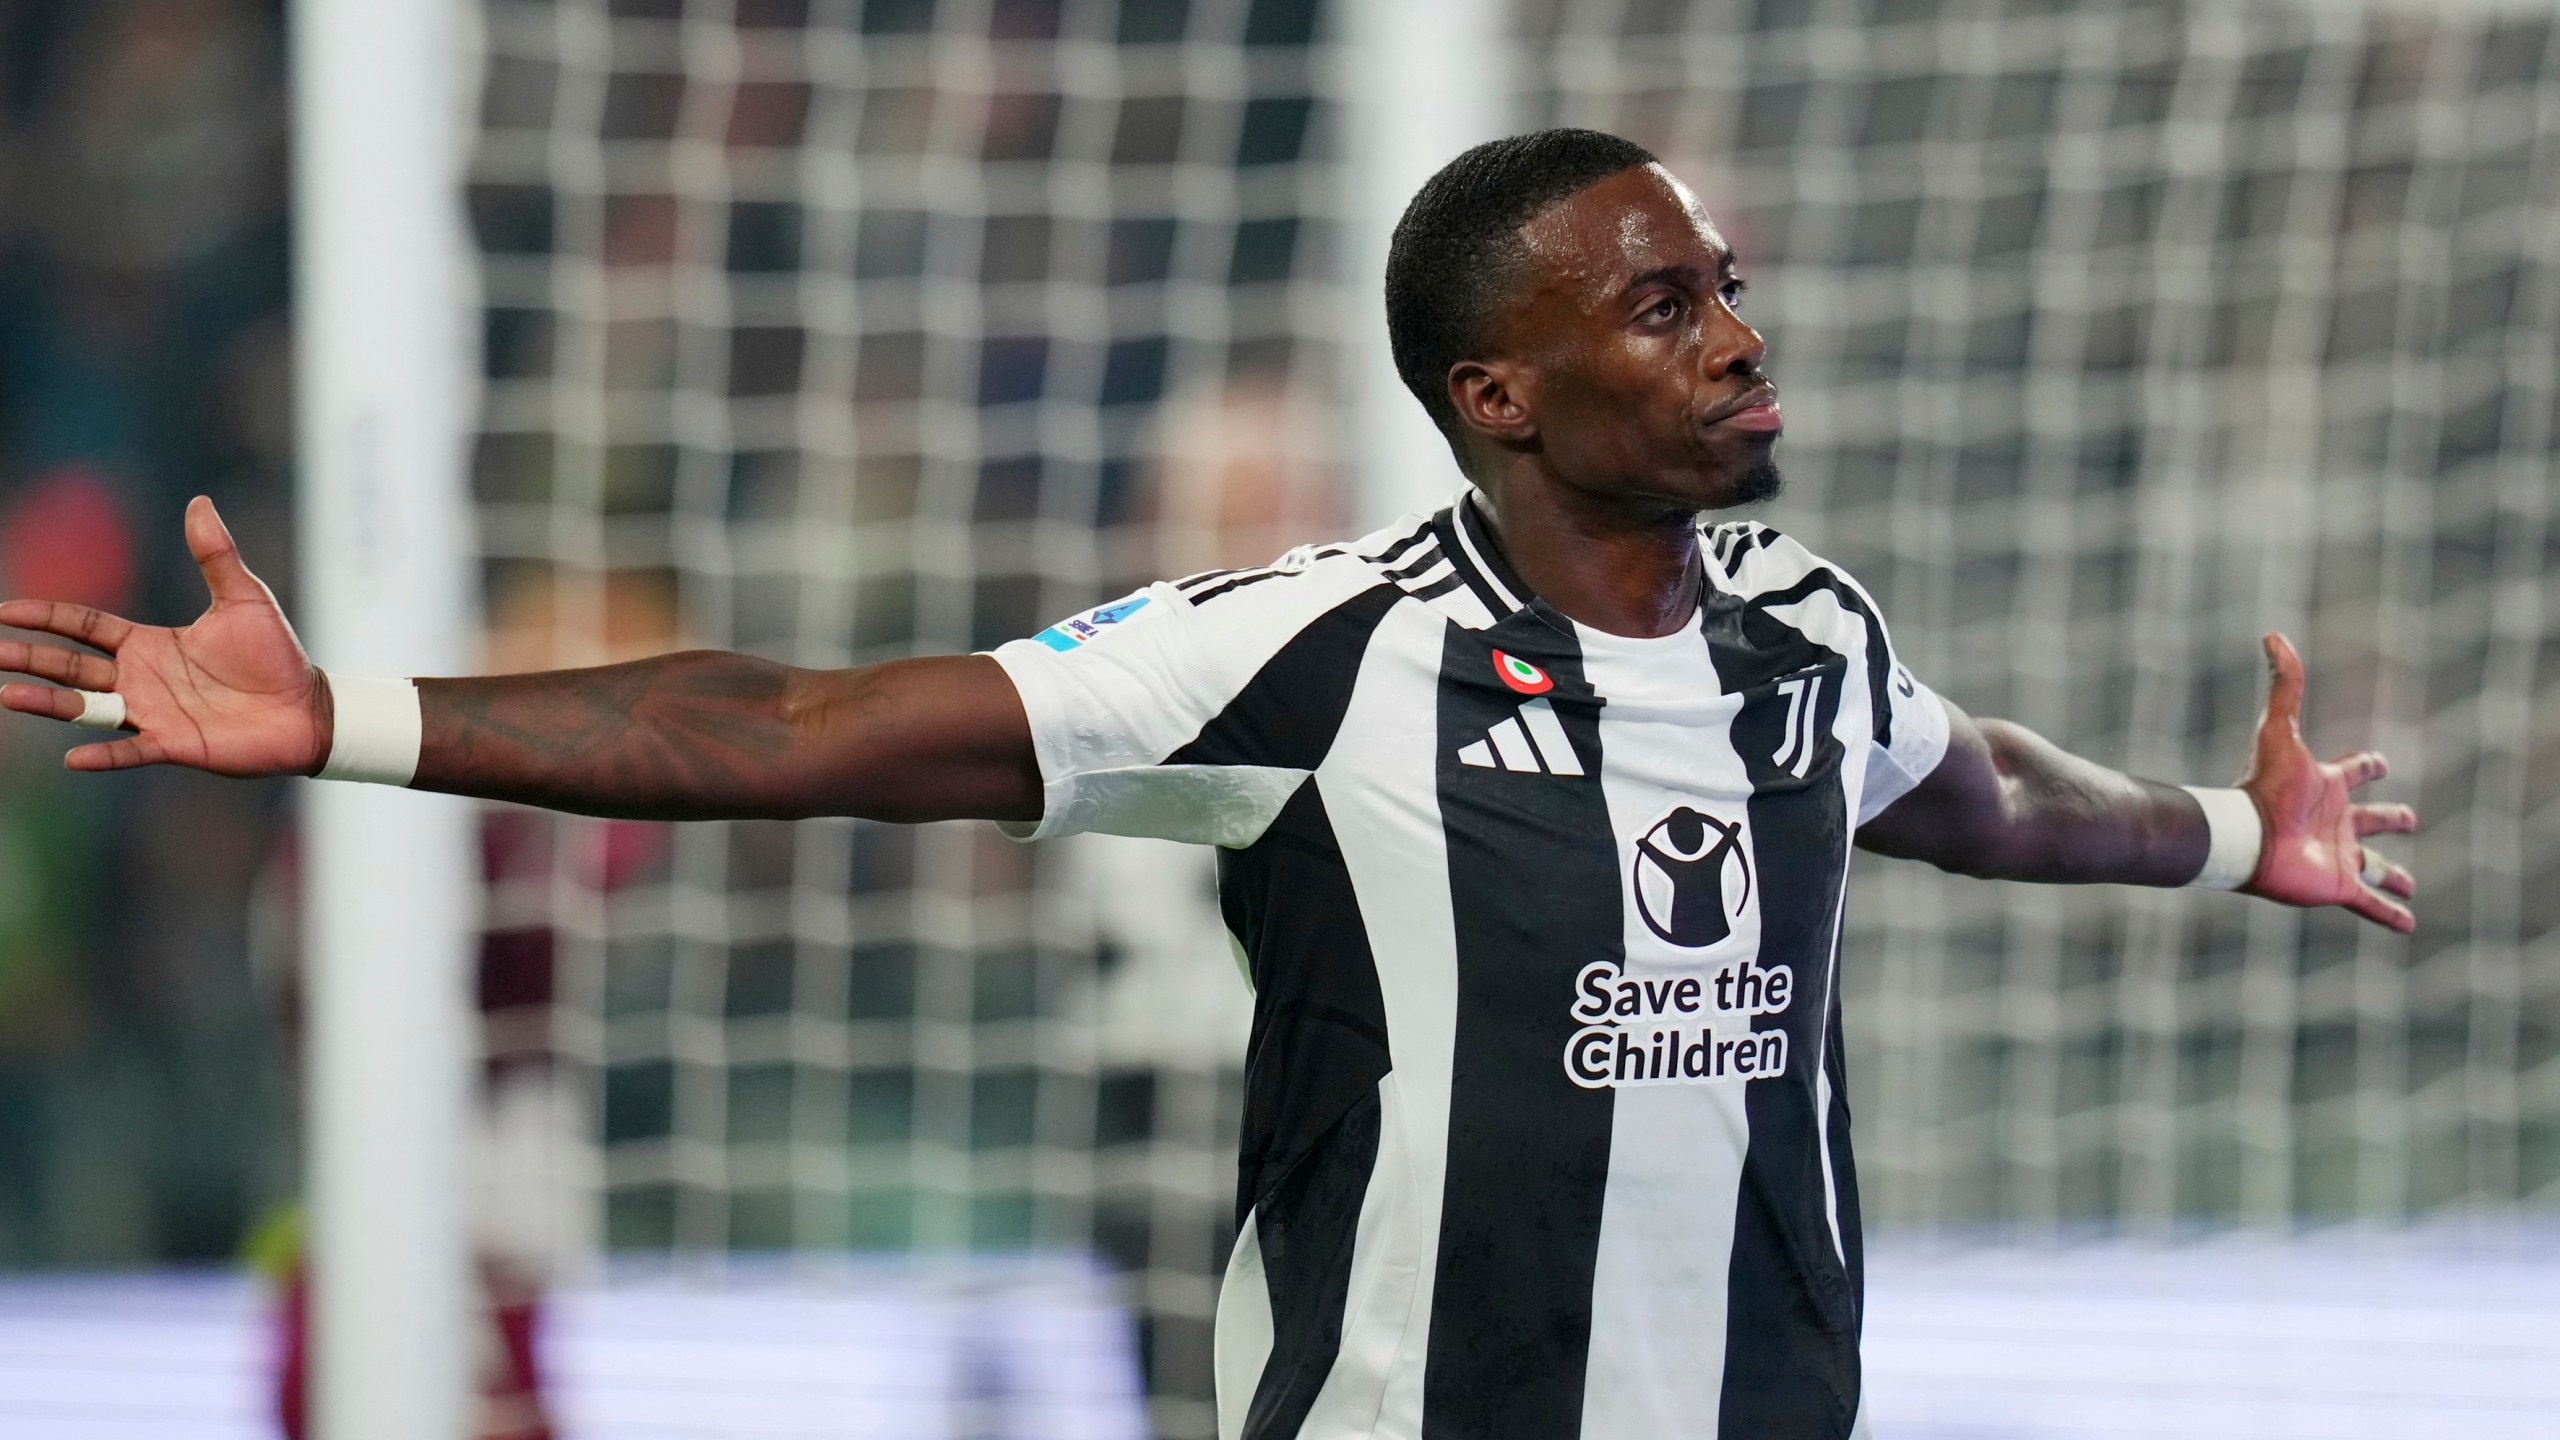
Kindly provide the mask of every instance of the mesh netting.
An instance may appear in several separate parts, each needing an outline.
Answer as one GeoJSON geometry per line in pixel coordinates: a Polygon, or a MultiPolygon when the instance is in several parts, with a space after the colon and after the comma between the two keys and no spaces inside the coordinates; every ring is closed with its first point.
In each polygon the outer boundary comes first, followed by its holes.
{"type": "MultiPolygon", "coordinates": [[[[1309,4],[1211,0],[1189,5],[493,1],[473,203],[484,253],[490,386],[476,472],[496,655],[516,663],[581,663],[675,645],[725,646],[816,667],[991,646],[1227,543],[1261,544],[1315,515],[1255,508],[1232,493],[1293,464],[1310,494],[1330,475],[1321,424],[1291,424],[1337,319],[1320,243],[1328,172],[1307,159],[1319,80],[1309,4]],[[1241,458],[1215,439],[1240,428],[1265,446],[1241,458]]],[[[1178,916],[1210,913],[1200,857],[1168,849],[1083,857],[1014,847],[985,826],[705,824],[668,830],[508,818],[493,848],[497,931],[523,953],[483,961],[493,1048],[552,1056],[600,1127],[603,1242],[617,1251],[1096,1248],[1128,1271],[1167,1434],[1207,1433],[1207,1321],[1228,1235],[1239,1045],[1187,1043],[1166,1024],[1097,1025],[1092,1012],[1149,1009],[1126,990],[1161,935],[1121,936],[1096,890],[1160,887],[1178,916]]],[[[1210,1039],[1227,1039],[1241,988],[1219,940],[1202,960],[1210,1039]]]]}
{"type": "MultiPolygon", "coordinates": [[[[2429,826],[2411,852],[2425,888],[2415,943],[2221,896],[1994,887],[1876,864],[1853,899],[1851,1049],[1869,1211],[1880,1221],[2026,1228],[2549,1206],[2560,1183],[2560,667],[2548,637],[2560,311],[2560,36],[2552,21],[2311,3],[2033,5],[2022,0],[1522,0],[1528,118],[1611,127],[1658,148],[1708,199],[1743,255],[1793,424],[1776,520],[1871,583],[1915,666],[1956,701],[2148,775],[2215,780],[2235,772],[2261,689],[2254,635],[2286,628],[2309,658],[2314,746],[2381,745],[2429,826]]],[[[490,387],[476,468],[496,657],[548,665],[701,643],[819,666],[989,646],[1155,574],[1262,556],[1328,527],[1336,337],[1374,334],[1321,252],[1340,185],[1316,151],[1331,122],[1313,0],[1041,5],[995,0],[492,0],[474,204],[484,250],[490,387]]],[[[602,1242],[619,1251],[1096,1248],[1130,1273],[1166,1434],[1208,1434],[1206,1325],[1229,1223],[1234,1001],[1194,858],[1163,850],[1021,850],[976,826],[700,825],[673,830],[516,818],[494,833],[493,1050],[563,1074],[597,1135],[602,1242]],[[1198,954],[1196,994],[1156,961],[1198,954]]]]}
{"type": "Polygon", "coordinates": [[[1912,665],[1967,709],[2017,718],[2073,749],[2153,776],[2223,783],[2238,771],[2264,683],[2255,636],[2280,627],[2302,644],[2312,677],[2306,730],[2324,754],[2373,743],[2398,766],[2383,792],[2420,806],[2421,929],[2412,944],[2346,919],[2192,894],[1997,886],[1870,862],[1852,900],[1850,1050],[1869,1212],[1877,1221],[2021,1226],[2374,1216],[2560,1199],[2560,804],[2560,651],[2554,650],[2555,355],[2560,355],[2560,35],[2549,16],[2327,3],[2070,4],[2009,0],[1817,0],[1676,4],[1541,0],[1527,13],[1537,118],[1618,129],[1661,150],[1697,187],[1743,254],[1788,406],[1790,495],[1771,515],[1875,587],[1912,665]]]}

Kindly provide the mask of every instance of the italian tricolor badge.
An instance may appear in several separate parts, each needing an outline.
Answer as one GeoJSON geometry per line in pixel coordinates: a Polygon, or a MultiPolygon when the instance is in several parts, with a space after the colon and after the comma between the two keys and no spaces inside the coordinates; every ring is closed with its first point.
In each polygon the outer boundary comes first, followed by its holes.
{"type": "Polygon", "coordinates": [[[1534,696],[1549,692],[1554,685],[1552,678],[1540,667],[1496,649],[1492,653],[1496,673],[1508,687],[1521,694],[1534,696]]]}

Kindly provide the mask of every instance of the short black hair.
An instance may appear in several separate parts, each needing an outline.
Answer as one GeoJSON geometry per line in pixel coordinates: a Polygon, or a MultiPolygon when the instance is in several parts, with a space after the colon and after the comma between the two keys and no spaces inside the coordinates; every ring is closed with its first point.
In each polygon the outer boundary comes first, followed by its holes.
{"type": "Polygon", "coordinates": [[[1447,396],[1447,372],[1477,346],[1487,322],[1526,254],[1518,231],[1541,211],[1602,179],[1657,160],[1646,148],[1616,136],[1588,129],[1553,128],[1479,144],[1456,157],[1424,183],[1404,212],[1391,237],[1385,276],[1385,298],[1391,349],[1398,373],[1444,434],[1456,441],[1460,424],[1447,396]]]}

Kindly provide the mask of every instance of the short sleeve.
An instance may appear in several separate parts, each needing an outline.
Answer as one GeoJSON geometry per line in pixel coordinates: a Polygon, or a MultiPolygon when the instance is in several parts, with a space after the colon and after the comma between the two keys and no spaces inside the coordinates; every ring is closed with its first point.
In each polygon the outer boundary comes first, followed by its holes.
{"type": "Polygon", "coordinates": [[[1898,658],[1891,658],[1885,688],[1885,709],[1890,721],[1883,735],[1871,743],[1857,821],[1865,824],[1924,780],[1944,758],[1949,738],[1949,720],[1942,700],[1927,686],[1919,682],[1898,658]]]}
{"type": "MultiPolygon", "coordinates": [[[[1282,653],[1303,647],[1345,603],[1376,584],[1363,564],[1302,559],[1243,574],[1244,584],[1158,583],[990,651],[1014,683],[1028,717],[1043,782],[1045,808],[1037,824],[1004,826],[1015,839],[1034,839],[1090,831],[1240,847],[1257,839],[1320,759],[1288,748],[1209,744],[1244,704],[1291,706],[1321,686],[1252,686],[1282,653]]],[[[1311,733],[1317,725],[1260,723],[1252,732],[1311,733]]]]}

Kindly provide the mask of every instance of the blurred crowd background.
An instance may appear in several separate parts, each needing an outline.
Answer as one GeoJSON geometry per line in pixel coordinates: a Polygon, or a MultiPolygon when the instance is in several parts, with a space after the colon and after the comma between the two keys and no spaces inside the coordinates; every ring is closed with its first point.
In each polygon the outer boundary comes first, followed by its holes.
{"type": "MultiPolygon", "coordinates": [[[[2199,895],[1999,887],[1862,863],[1847,942],[1849,1051],[1867,1209],[1885,1230],[2027,1237],[2553,1213],[2560,1190],[2560,526],[2560,27],[2546,8],[2475,0],[1516,0],[1507,85],[1518,124],[1589,123],[1650,144],[1700,190],[1740,249],[1789,407],[1788,495],[1768,517],[1863,577],[1916,668],[1952,697],[2144,774],[2217,782],[2237,767],[2261,691],[2255,634],[2287,627],[2307,651],[2315,748],[2380,744],[2427,819],[2415,940],[2199,895]]],[[[1339,260],[1351,213],[1337,8],[1280,0],[486,0],[467,201],[482,285],[474,491],[491,668],[587,663],[704,643],[820,666],[989,646],[1160,575],[1252,562],[1353,523],[1344,387],[1384,327],[1339,260]]],[[[1225,1244],[1244,1006],[1199,856],[1137,841],[1011,847],[983,826],[621,825],[493,811],[486,823],[479,1236],[501,1307],[604,1255],[1066,1250],[1103,1256],[1138,1316],[1160,1434],[1208,1434],[1206,1328],[1225,1244]]],[[[187,495],[215,495],[252,562],[293,603],[282,6],[260,0],[0,0],[0,586],[180,621],[201,603],[175,524],[187,495]]],[[[57,730],[0,724],[0,1270],[222,1262],[277,1226],[294,1193],[291,790],[151,772],[70,783],[57,730]]]]}
{"type": "MultiPolygon", "coordinates": [[[[172,620],[201,609],[201,587],[172,520],[192,493],[214,494],[263,572],[290,594],[292,418],[285,101],[280,6],[248,0],[0,0],[0,587],[172,620]]],[[[157,771],[80,784],[58,767],[68,737],[40,726],[0,726],[0,1267],[120,1266],[229,1259],[261,1213],[293,1191],[278,977],[261,971],[292,917],[277,901],[288,792],[157,771]]]]}

